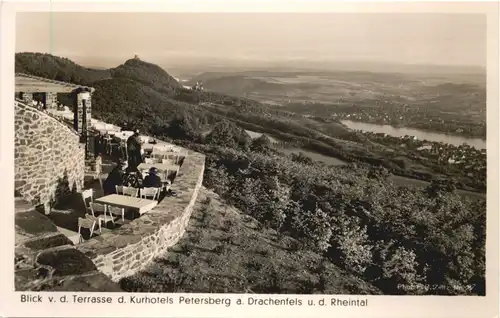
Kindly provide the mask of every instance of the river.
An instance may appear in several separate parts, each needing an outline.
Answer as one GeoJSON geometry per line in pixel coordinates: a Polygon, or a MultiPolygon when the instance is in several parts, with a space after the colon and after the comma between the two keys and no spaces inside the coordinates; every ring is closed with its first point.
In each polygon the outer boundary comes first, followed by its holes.
{"type": "Polygon", "coordinates": [[[388,125],[373,124],[369,123],[357,122],[349,120],[341,120],[342,123],[351,129],[358,130],[369,131],[375,133],[383,133],[395,137],[402,137],[406,135],[411,136],[415,136],[420,140],[425,140],[435,142],[441,142],[457,146],[459,146],[465,143],[477,149],[486,149],[486,141],[479,138],[469,138],[444,134],[424,131],[418,129],[401,127],[403,128],[398,128],[388,125]]]}

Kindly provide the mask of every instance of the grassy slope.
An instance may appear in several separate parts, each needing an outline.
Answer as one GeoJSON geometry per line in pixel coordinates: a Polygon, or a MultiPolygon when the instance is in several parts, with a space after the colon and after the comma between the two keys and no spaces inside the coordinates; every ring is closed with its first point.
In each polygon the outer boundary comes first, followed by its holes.
{"type": "Polygon", "coordinates": [[[279,235],[273,230],[263,228],[256,220],[221,202],[217,195],[202,187],[187,230],[180,242],[165,255],[157,259],[144,271],[121,281],[122,286],[126,291],[142,292],[257,293],[298,293],[381,294],[378,289],[343,271],[316,253],[300,249],[297,241],[289,237],[279,235]]]}

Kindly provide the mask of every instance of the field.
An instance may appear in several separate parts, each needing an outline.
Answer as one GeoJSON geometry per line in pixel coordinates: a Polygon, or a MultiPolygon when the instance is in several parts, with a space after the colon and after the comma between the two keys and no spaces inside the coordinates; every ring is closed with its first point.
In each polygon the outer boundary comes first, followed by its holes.
{"type": "Polygon", "coordinates": [[[484,137],[486,121],[486,92],[485,75],[480,73],[466,74],[453,74],[433,75],[350,71],[268,72],[251,71],[232,73],[206,73],[195,77],[193,81],[203,80],[205,88],[213,91],[247,97],[306,116],[324,119],[349,118],[367,122],[405,126],[434,131],[484,137]]]}
{"type": "Polygon", "coordinates": [[[309,97],[304,101],[310,101],[331,103],[337,98],[353,97],[352,101],[358,98],[368,99],[375,98],[397,98],[401,100],[414,101],[422,98],[423,94],[431,95],[440,93],[436,89],[448,89],[463,88],[468,85],[477,86],[473,88],[479,91],[486,85],[482,77],[465,75],[461,76],[456,74],[445,76],[425,76],[418,74],[381,73],[361,72],[332,71],[318,72],[284,72],[277,74],[265,71],[259,72],[218,73],[208,73],[197,76],[191,82],[203,79],[205,88],[226,93],[238,93],[261,99],[265,96],[275,101],[282,101],[286,98],[280,94],[285,93],[286,97],[297,103],[303,95],[309,97]],[[323,99],[310,96],[311,94],[324,97],[323,99]]]}

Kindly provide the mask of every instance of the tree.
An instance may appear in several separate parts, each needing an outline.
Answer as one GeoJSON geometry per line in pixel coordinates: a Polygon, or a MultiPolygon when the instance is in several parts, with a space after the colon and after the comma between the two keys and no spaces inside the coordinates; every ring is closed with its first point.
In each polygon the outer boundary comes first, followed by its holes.
{"type": "Polygon", "coordinates": [[[313,160],[302,152],[297,153],[299,154],[292,154],[292,160],[299,163],[310,165],[311,165],[315,162],[313,160]]]}
{"type": "Polygon", "coordinates": [[[484,294],[485,200],[470,201],[453,192],[441,191],[438,196],[428,196],[425,192],[408,187],[400,187],[382,179],[373,178],[369,170],[360,165],[356,167],[331,167],[298,163],[286,156],[251,152],[238,148],[227,148],[211,145],[201,145],[196,149],[207,154],[207,170],[212,171],[212,162],[224,168],[224,174],[214,174],[209,178],[224,179],[224,188],[220,187],[221,182],[207,183],[243,211],[269,226],[279,229],[304,243],[310,249],[327,252],[327,256],[339,266],[356,274],[359,278],[367,279],[386,293],[397,294],[484,294]],[[441,286],[439,291],[425,289],[422,285],[441,286]]]}
{"type": "Polygon", "coordinates": [[[190,116],[185,113],[185,114],[173,119],[170,124],[167,130],[167,135],[175,139],[183,139],[187,140],[192,141],[199,139],[199,133],[196,129],[197,126],[194,119],[190,116]]]}
{"type": "Polygon", "coordinates": [[[277,176],[266,177],[262,183],[263,187],[260,190],[266,194],[262,198],[260,207],[264,213],[264,218],[267,222],[268,225],[278,230],[282,228],[286,219],[286,212],[289,202],[290,192],[290,188],[284,184],[280,183],[277,176]]]}
{"type": "Polygon", "coordinates": [[[456,180],[452,179],[439,179],[437,180],[432,180],[430,185],[426,188],[426,193],[431,197],[435,197],[441,195],[445,192],[453,193],[456,189],[456,180]]]}
{"type": "Polygon", "coordinates": [[[205,137],[205,143],[213,145],[217,145],[223,147],[238,149],[236,148],[247,150],[250,144],[250,137],[240,128],[231,122],[224,120],[215,126],[211,132],[205,137]]]}
{"type": "Polygon", "coordinates": [[[386,181],[389,177],[391,175],[389,171],[384,167],[374,167],[369,169],[368,177],[371,178],[381,181],[386,181]]]}
{"type": "Polygon", "coordinates": [[[414,295],[423,294],[429,291],[429,286],[421,282],[426,282],[423,276],[418,273],[417,268],[418,264],[416,260],[416,254],[411,250],[409,250],[401,246],[396,246],[398,247],[382,251],[382,257],[383,261],[382,272],[383,284],[387,284],[391,286],[400,294],[412,294],[414,295]]]}
{"type": "Polygon", "coordinates": [[[250,149],[257,152],[268,153],[272,148],[272,143],[270,139],[264,134],[262,134],[262,135],[252,141],[250,149]]]}
{"type": "Polygon", "coordinates": [[[304,210],[300,203],[296,202],[292,202],[289,207],[288,213],[290,214],[290,226],[292,233],[307,245],[315,250],[322,251],[326,251],[330,246],[330,240],[332,236],[332,230],[330,224],[330,216],[319,208],[312,210],[304,210]]]}
{"type": "Polygon", "coordinates": [[[213,190],[220,195],[223,196],[228,194],[231,184],[231,176],[227,173],[226,169],[222,166],[217,167],[213,162],[209,162],[206,166],[204,180],[205,185],[213,190]]]}
{"type": "Polygon", "coordinates": [[[258,180],[251,178],[246,177],[241,182],[240,191],[235,199],[240,209],[250,215],[254,217],[258,220],[262,220],[262,216],[264,212],[259,207],[260,202],[259,198],[261,190],[260,183],[258,180]]]}
{"type": "Polygon", "coordinates": [[[345,267],[361,275],[364,274],[365,271],[372,258],[371,247],[368,240],[367,229],[359,224],[359,218],[347,216],[345,213],[340,213],[333,219],[332,226],[333,234],[329,244],[333,247],[330,251],[330,255],[340,256],[340,257],[345,264],[345,267]]]}

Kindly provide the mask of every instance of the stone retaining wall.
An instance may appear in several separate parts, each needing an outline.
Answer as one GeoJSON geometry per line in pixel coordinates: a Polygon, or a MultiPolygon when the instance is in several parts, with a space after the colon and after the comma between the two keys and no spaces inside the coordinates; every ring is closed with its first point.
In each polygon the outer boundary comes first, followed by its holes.
{"type": "Polygon", "coordinates": [[[15,291],[61,291],[112,292],[121,292],[119,286],[98,270],[90,259],[74,248],[71,241],[64,235],[58,232],[57,227],[44,215],[36,211],[34,207],[23,199],[15,197],[15,225],[16,229],[15,242],[15,254],[14,258],[15,268],[15,291]]]}
{"type": "Polygon", "coordinates": [[[189,151],[180,169],[179,174],[172,186],[177,195],[164,198],[153,210],[130,222],[118,228],[78,245],[77,249],[93,260],[98,269],[116,282],[125,277],[132,275],[146,267],[152,260],[166,252],[168,248],[176,244],[184,233],[188,223],[203,180],[205,158],[203,154],[189,151]]]}
{"type": "Polygon", "coordinates": [[[71,191],[80,191],[83,185],[85,168],[85,145],[80,143],[78,134],[73,130],[49,115],[23,103],[15,102],[15,188],[25,200],[35,205],[43,204],[47,207],[50,202],[54,203],[63,198],[71,191]]]}

